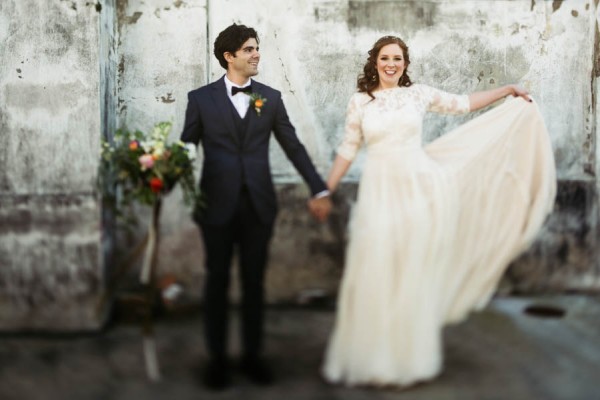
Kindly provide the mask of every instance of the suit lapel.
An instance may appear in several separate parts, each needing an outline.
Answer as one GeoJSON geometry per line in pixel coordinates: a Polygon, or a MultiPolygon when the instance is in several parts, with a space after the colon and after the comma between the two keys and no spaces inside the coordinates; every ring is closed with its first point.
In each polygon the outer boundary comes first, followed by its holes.
{"type": "Polygon", "coordinates": [[[239,137],[236,131],[231,115],[231,108],[230,101],[227,95],[226,91],[226,87],[224,81],[224,77],[223,77],[212,84],[212,95],[216,105],[227,128],[231,136],[238,145],[239,143],[239,137]]]}
{"type": "MultiPolygon", "coordinates": [[[[254,107],[250,104],[249,109],[248,107],[247,113],[248,121],[244,137],[244,141],[243,145],[246,144],[255,128],[258,121],[259,116],[258,116],[254,107]]],[[[265,96],[262,91],[258,84],[254,81],[252,84],[252,93],[256,93],[260,95],[264,98],[265,96]]]]}

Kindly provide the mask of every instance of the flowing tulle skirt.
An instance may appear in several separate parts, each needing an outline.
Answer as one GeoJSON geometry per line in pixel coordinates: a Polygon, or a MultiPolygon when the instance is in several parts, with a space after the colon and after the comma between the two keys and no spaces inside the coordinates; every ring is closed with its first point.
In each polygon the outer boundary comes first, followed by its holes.
{"type": "Polygon", "coordinates": [[[549,137],[536,104],[519,98],[510,100],[441,137],[424,148],[406,147],[378,149],[370,147],[361,179],[357,202],[352,212],[344,273],[340,289],[335,326],[327,348],[323,372],[327,381],[346,384],[407,385],[432,378],[440,372],[442,364],[441,332],[444,325],[464,319],[470,311],[482,308],[487,304],[509,262],[530,245],[553,206],[556,189],[555,166],[549,137]]]}

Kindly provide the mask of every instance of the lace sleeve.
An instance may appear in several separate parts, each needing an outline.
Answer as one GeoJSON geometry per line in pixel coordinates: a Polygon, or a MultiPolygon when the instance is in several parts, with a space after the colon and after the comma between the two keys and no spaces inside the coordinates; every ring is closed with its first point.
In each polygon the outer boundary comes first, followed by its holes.
{"type": "Polygon", "coordinates": [[[449,93],[435,88],[424,85],[420,85],[427,103],[427,111],[444,114],[464,114],[470,112],[470,103],[468,95],[461,95],[449,93]]]}
{"type": "Polygon", "coordinates": [[[353,161],[360,148],[363,141],[363,136],[361,127],[362,111],[359,93],[355,93],[350,100],[347,108],[345,126],[345,132],[343,140],[337,149],[337,154],[349,161],[353,161]]]}

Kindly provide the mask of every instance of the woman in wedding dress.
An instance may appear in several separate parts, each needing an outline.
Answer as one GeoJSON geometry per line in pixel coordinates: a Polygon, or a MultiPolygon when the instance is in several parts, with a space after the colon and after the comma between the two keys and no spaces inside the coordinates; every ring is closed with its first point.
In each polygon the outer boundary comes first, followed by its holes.
{"type": "Polygon", "coordinates": [[[551,144],[538,108],[523,88],[513,85],[467,95],[454,95],[424,85],[412,84],[406,70],[410,63],[407,45],[397,37],[387,36],[378,40],[370,51],[363,75],[358,79],[358,92],[351,97],[347,111],[345,134],[327,182],[332,193],[348,169],[362,143],[366,144],[367,156],[350,222],[346,262],[340,289],[334,328],[327,347],[322,372],[326,381],[350,385],[405,386],[436,377],[442,366],[441,330],[445,324],[463,320],[470,311],[482,308],[487,304],[508,264],[531,243],[553,206],[556,188],[555,169],[551,144]],[[477,110],[509,95],[514,97],[423,147],[421,141],[423,115],[428,111],[455,115],[477,110]]]}

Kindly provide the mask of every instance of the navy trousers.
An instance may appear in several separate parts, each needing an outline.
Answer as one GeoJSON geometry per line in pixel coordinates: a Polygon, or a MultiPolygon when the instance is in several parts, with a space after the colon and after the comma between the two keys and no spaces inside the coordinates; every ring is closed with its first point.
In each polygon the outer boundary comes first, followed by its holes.
{"type": "Polygon", "coordinates": [[[267,261],[269,243],[272,235],[273,226],[262,223],[256,213],[247,190],[243,187],[233,218],[225,224],[217,225],[200,224],[206,252],[206,276],[204,294],[205,337],[209,354],[213,359],[224,359],[227,355],[229,302],[228,295],[232,257],[237,247],[238,251],[242,294],[241,298],[242,346],[246,358],[258,357],[262,351],[263,335],[264,274],[267,261]]]}

